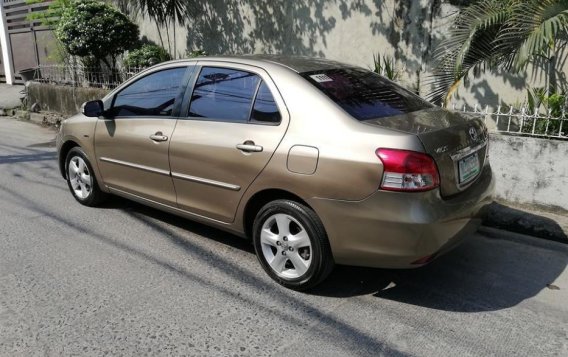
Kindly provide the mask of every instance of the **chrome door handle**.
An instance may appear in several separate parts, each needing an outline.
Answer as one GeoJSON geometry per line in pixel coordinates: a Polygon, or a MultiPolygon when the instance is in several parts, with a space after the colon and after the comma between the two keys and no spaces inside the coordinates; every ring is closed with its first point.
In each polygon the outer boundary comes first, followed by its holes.
{"type": "Polygon", "coordinates": [[[169,140],[167,139],[169,138],[161,133],[163,132],[157,132],[154,134],[149,136],[150,139],[154,141],[161,142],[169,140]]]}
{"type": "Polygon", "coordinates": [[[244,152],[261,152],[263,151],[263,147],[259,145],[254,145],[256,144],[252,141],[248,140],[244,142],[244,143],[236,145],[236,148],[244,152]]]}

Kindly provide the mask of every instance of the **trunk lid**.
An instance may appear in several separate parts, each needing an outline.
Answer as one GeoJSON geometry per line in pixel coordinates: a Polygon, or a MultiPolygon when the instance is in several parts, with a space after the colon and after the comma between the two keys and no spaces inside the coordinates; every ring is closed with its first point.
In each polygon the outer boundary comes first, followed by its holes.
{"type": "Polygon", "coordinates": [[[440,178],[440,190],[443,197],[452,196],[464,190],[476,182],[485,164],[488,147],[488,135],[487,130],[482,120],[476,117],[449,111],[439,108],[433,108],[401,115],[363,121],[365,124],[377,126],[416,135],[422,143],[427,153],[433,157],[438,167],[440,178]]]}

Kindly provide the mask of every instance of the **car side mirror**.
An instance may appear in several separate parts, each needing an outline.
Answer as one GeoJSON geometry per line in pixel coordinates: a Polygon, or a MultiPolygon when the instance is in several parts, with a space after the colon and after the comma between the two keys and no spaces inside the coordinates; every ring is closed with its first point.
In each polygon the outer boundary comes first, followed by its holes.
{"type": "Polygon", "coordinates": [[[101,116],[104,112],[104,105],[102,101],[100,100],[96,100],[92,101],[89,101],[84,103],[81,110],[82,114],[88,117],[97,117],[101,116]]]}

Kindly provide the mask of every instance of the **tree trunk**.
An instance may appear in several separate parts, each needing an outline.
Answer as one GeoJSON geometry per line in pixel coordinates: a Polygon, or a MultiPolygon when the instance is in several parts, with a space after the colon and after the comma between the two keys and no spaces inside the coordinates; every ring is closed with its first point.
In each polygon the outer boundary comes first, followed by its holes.
{"type": "Polygon", "coordinates": [[[451,101],[453,95],[457,90],[462,81],[461,77],[460,79],[458,79],[452,84],[443,100],[443,104],[446,108],[450,105],[451,101]]]}
{"type": "Polygon", "coordinates": [[[112,69],[112,65],[110,63],[106,58],[101,58],[103,59],[99,59],[110,69],[112,69]]]}
{"type": "Polygon", "coordinates": [[[172,49],[171,44],[170,33],[168,23],[166,20],[165,25],[167,38],[168,46],[168,51],[170,55],[171,57],[172,55],[172,49]]]}
{"type": "Polygon", "coordinates": [[[176,19],[174,15],[173,20],[173,43],[174,57],[173,55],[172,59],[177,59],[177,55],[176,40],[176,19]]]}
{"type": "Polygon", "coordinates": [[[164,46],[164,42],[162,36],[160,26],[158,22],[159,21],[155,21],[155,22],[157,29],[158,34],[162,49],[163,48],[165,48],[164,46]]]}
{"type": "MultiPolygon", "coordinates": [[[[109,82],[113,81],[112,80],[113,74],[114,69],[113,69],[111,64],[108,60],[107,58],[102,58],[101,61],[106,65],[109,70],[110,74],[109,75],[109,82]]],[[[104,76],[101,67],[98,80],[100,84],[100,87],[103,87],[104,80],[104,76]]]]}
{"type": "Polygon", "coordinates": [[[558,88],[557,73],[556,69],[557,63],[557,58],[556,54],[554,50],[551,51],[551,56],[549,57],[548,70],[548,96],[549,96],[557,92],[558,88]]]}

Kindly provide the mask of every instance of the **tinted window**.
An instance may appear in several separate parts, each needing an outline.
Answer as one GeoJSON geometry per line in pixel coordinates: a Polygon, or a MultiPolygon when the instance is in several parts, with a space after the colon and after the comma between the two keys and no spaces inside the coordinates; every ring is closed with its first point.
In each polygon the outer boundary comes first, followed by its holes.
{"type": "Polygon", "coordinates": [[[261,122],[265,122],[276,123],[280,122],[281,117],[271,92],[265,82],[262,82],[257,93],[257,94],[251,115],[251,120],[261,122]]]}
{"type": "Polygon", "coordinates": [[[359,120],[373,119],[397,115],[416,111],[432,107],[433,105],[414,94],[372,72],[361,69],[351,68],[346,68],[305,73],[301,75],[322,91],[351,115],[359,120]]]}
{"type": "Polygon", "coordinates": [[[164,70],[150,74],[138,80],[117,94],[114,103],[112,112],[114,116],[171,116],[174,103],[179,87],[182,83],[186,68],[184,67],[164,70]]]}
{"type": "Polygon", "coordinates": [[[253,100],[260,78],[254,74],[248,72],[232,69],[209,67],[204,67],[200,74],[194,89],[190,106],[190,116],[241,122],[245,122],[249,120],[253,100]]]}

